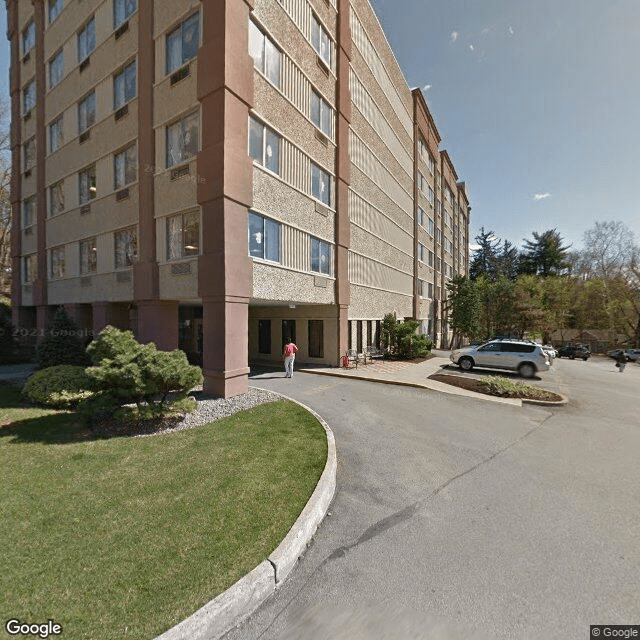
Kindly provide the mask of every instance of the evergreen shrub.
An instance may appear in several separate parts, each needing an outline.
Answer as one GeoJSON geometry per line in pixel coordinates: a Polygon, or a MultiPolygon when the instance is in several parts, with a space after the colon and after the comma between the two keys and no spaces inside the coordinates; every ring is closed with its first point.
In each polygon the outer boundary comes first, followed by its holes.
{"type": "Polygon", "coordinates": [[[83,345],[78,327],[68,314],[64,307],[60,307],[45,331],[45,335],[36,347],[36,360],[39,370],[62,364],[75,365],[83,367],[90,365],[91,361],[83,345]]]}
{"type": "Polygon", "coordinates": [[[57,408],[73,408],[82,400],[89,398],[92,394],[92,380],[86,375],[84,367],[75,365],[59,365],[38,370],[28,379],[22,390],[22,396],[32,402],[57,408]]]}

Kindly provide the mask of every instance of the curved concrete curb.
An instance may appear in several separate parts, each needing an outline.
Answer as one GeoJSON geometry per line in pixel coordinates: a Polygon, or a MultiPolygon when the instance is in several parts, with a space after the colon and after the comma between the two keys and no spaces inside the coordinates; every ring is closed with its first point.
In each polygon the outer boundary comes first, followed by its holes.
{"type": "Polygon", "coordinates": [[[236,627],[262,604],[289,575],[311,540],[317,528],[324,518],[335,493],[337,464],[335,441],[333,432],[323,418],[307,406],[283,394],[276,394],[301,406],[317,418],[325,430],[327,437],[327,459],[324,470],[312,495],[293,526],[280,544],[269,557],[228,589],[183,621],[155,638],[155,640],[217,640],[230,630],[236,627]]]}
{"type": "Polygon", "coordinates": [[[562,406],[568,404],[569,400],[567,397],[562,394],[556,392],[552,392],[560,396],[562,399],[558,401],[539,400],[531,399],[522,399],[523,403],[542,406],[562,406]]]}

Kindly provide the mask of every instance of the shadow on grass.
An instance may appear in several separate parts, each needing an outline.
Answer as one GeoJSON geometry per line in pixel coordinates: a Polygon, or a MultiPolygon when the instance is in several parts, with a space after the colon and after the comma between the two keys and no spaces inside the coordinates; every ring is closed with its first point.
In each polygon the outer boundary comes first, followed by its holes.
{"type": "Polygon", "coordinates": [[[6,426],[0,426],[0,438],[10,438],[10,444],[30,444],[34,443],[51,444],[66,444],[82,442],[90,440],[102,439],[80,424],[79,420],[74,413],[62,412],[29,419],[15,421],[6,426]]]}

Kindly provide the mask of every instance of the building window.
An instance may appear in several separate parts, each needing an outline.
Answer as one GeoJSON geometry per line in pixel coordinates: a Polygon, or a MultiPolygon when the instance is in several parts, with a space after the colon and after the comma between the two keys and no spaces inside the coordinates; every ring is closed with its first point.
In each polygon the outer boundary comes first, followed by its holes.
{"type": "Polygon", "coordinates": [[[48,24],[52,24],[59,15],[62,10],[63,6],[63,0],[48,0],[48,24]]]}
{"type": "Polygon", "coordinates": [[[435,204],[434,203],[434,197],[435,197],[433,189],[429,186],[428,189],[428,200],[431,205],[435,204]]]}
{"type": "Polygon", "coordinates": [[[332,135],[332,130],[333,108],[314,90],[312,90],[311,101],[311,120],[326,136],[331,137],[332,135]]]}
{"type": "Polygon", "coordinates": [[[26,283],[30,283],[34,282],[37,276],[37,254],[34,253],[24,257],[23,260],[24,269],[23,267],[24,281],[26,283]]]}
{"type": "Polygon", "coordinates": [[[281,67],[281,52],[266,34],[250,20],[249,23],[249,52],[254,61],[254,66],[273,84],[277,87],[280,87],[281,67]]]}
{"type": "Polygon", "coordinates": [[[435,267],[436,271],[441,272],[441,259],[437,257],[435,259],[435,267]]]}
{"type": "Polygon", "coordinates": [[[331,206],[331,177],[328,173],[312,162],[311,165],[311,190],[312,196],[316,198],[329,207],[331,206]]]}
{"type": "Polygon", "coordinates": [[[420,207],[418,207],[417,219],[418,223],[420,226],[424,226],[425,219],[425,215],[424,210],[420,207]]]}
{"type": "Polygon", "coordinates": [[[430,267],[433,267],[434,263],[434,254],[430,249],[428,252],[428,262],[427,262],[430,267]]]}
{"type": "Polygon", "coordinates": [[[199,46],[199,13],[196,12],[184,21],[166,36],[166,72],[168,75],[196,56],[199,46]]]}
{"type": "Polygon", "coordinates": [[[271,321],[268,319],[260,319],[258,322],[258,353],[271,355],[271,321]]]}
{"type": "Polygon", "coordinates": [[[32,195],[24,199],[23,204],[23,227],[26,228],[32,226],[35,222],[35,212],[36,196],[32,195]]]}
{"type": "Polygon", "coordinates": [[[79,172],[79,200],[80,204],[84,204],[96,198],[97,193],[96,180],[96,170],[95,165],[93,165],[79,172]]]}
{"type": "Polygon", "coordinates": [[[324,358],[324,339],[323,341],[324,333],[323,320],[308,320],[308,339],[309,357],[320,358],[324,358]]]}
{"type": "Polygon", "coordinates": [[[249,212],[248,226],[249,242],[249,253],[251,257],[263,259],[279,263],[281,260],[281,223],[253,212],[249,212]]]}
{"type": "Polygon", "coordinates": [[[80,274],[83,275],[97,272],[97,254],[96,237],[81,241],[79,245],[80,261],[80,274]]]}
{"type": "Polygon", "coordinates": [[[418,257],[419,261],[424,262],[426,253],[426,248],[423,244],[419,243],[418,246],[418,257]]]}
{"type": "Polygon", "coordinates": [[[428,221],[428,232],[430,236],[433,236],[434,234],[434,223],[433,219],[429,218],[428,221]]]}
{"type": "Polygon", "coordinates": [[[23,148],[23,170],[26,171],[31,168],[35,165],[36,157],[35,137],[32,137],[24,143],[23,148]]]}
{"type": "Polygon", "coordinates": [[[52,153],[58,150],[64,141],[63,136],[63,116],[60,116],[54,121],[49,125],[49,140],[50,152],[52,153]]]}
{"type": "Polygon", "coordinates": [[[255,161],[277,174],[279,174],[280,164],[280,136],[272,130],[250,116],[249,129],[249,154],[255,161]]]}
{"type": "Polygon", "coordinates": [[[114,155],[114,189],[119,190],[136,181],[137,177],[137,148],[135,142],[122,151],[114,155]]]}
{"type": "Polygon", "coordinates": [[[311,271],[318,273],[329,275],[331,270],[330,267],[330,261],[331,249],[328,243],[318,239],[319,238],[311,237],[311,271]]]}
{"type": "Polygon", "coordinates": [[[422,173],[418,171],[418,187],[420,191],[424,192],[425,188],[425,179],[422,173]]]}
{"type": "Polygon", "coordinates": [[[52,248],[50,252],[51,262],[50,279],[55,279],[64,278],[65,274],[65,246],[52,248]]]}
{"type": "Polygon", "coordinates": [[[199,112],[195,111],[172,125],[167,126],[166,131],[166,138],[167,150],[166,160],[167,168],[193,157],[198,153],[199,135],[199,112]]]}
{"type": "Polygon", "coordinates": [[[435,169],[435,161],[433,157],[430,153],[428,159],[428,165],[429,171],[433,176],[435,169]]]}
{"type": "Polygon", "coordinates": [[[190,212],[192,213],[180,214],[167,218],[167,260],[169,261],[199,255],[200,233],[200,216],[198,212],[190,212]]]}
{"type": "Polygon", "coordinates": [[[62,180],[49,187],[49,201],[50,205],[49,212],[49,216],[54,216],[62,212],[65,206],[64,201],[64,183],[62,180]]]}
{"type": "Polygon", "coordinates": [[[114,8],[114,30],[118,28],[122,24],[137,10],[137,0],[114,0],[113,10],[114,8]]]}
{"type": "Polygon", "coordinates": [[[427,294],[428,298],[433,299],[433,285],[432,283],[428,283],[427,288],[427,294]]]}
{"type": "Polygon", "coordinates": [[[426,284],[422,279],[418,279],[418,294],[420,297],[424,297],[425,292],[426,288],[426,284]]]}
{"type": "Polygon", "coordinates": [[[35,106],[36,98],[36,90],[35,81],[33,80],[24,87],[23,93],[23,114],[27,114],[35,106]]]}
{"type": "Polygon", "coordinates": [[[131,227],[114,233],[114,245],[115,269],[121,269],[131,267],[137,259],[137,232],[135,227],[131,227]]]}
{"type": "Polygon", "coordinates": [[[114,110],[118,109],[131,100],[136,96],[136,62],[135,60],[128,65],[114,76],[114,110]]]}
{"type": "Polygon", "coordinates": [[[95,20],[93,16],[77,34],[78,56],[78,62],[81,62],[85,59],[92,53],[96,46],[95,33],[95,20]]]}
{"type": "Polygon", "coordinates": [[[96,112],[96,106],[95,91],[91,91],[88,95],[83,98],[78,104],[78,126],[79,134],[81,134],[95,124],[96,112]]]}
{"type": "Polygon", "coordinates": [[[27,54],[30,50],[34,48],[35,44],[36,35],[35,28],[35,24],[32,19],[24,30],[22,34],[22,51],[23,55],[27,54]]]}
{"type": "Polygon", "coordinates": [[[49,88],[52,89],[62,80],[64,69],[63,51],[61,49],[52,57],[49,63],[49,88]]]}
{"type": "Polygon", "coordinates": [[[323,61],[331,68],[331,42],[328,33],[324,27],[319,21],[315,15],[312,15],[311,28],[311,44],[323,61]]]}

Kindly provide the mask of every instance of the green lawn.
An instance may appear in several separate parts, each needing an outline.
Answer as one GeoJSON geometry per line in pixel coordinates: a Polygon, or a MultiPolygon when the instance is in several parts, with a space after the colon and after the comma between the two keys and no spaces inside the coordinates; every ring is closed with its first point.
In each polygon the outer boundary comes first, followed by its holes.
{"type": "Polygon", "coordinates": [[[46,622],[47,618],[63,625],[63,637],[83,639],[149,639],[184,619],[260,563],[281,541],[309,499],[326,462],[326,435],[318,420],[294,403],[281,401],[259,406],[200,428],[155,437],[94,439],[76,423],[74,414],[20,407],[18,393],[14,388],[0,387],[0,549],[0,609],[5,617],[30,622],[46,622]]]}

